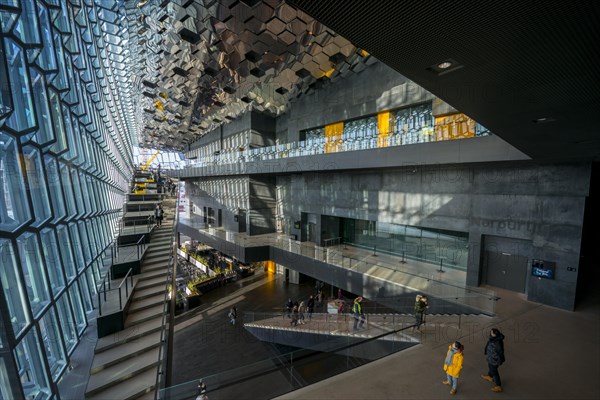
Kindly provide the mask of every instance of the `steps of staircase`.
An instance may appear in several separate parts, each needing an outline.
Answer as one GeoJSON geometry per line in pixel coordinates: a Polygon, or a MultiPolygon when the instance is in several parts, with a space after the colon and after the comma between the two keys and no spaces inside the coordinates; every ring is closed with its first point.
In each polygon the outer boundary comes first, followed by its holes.
{"type": "Polygon", "coordinates": [[[163,261],[165,262],[155,263],[151,264],[142,266],[141,271],[142,274],[149,273],[157,271],[160,271],[167,270],[168,261],[163,261]]]}
{"type": "Polygon", "coordinates": [[[161,303],[156,305],[139,311],[128,315],[125,322],[125,327],[132,327],[137,324],[151,320],[157,317],[161,317],[163,313],[164,309],[164,304],[161,303]]]}
{"type": "Polygon", "coordinates": [[[140,280],[136,286],[136,290],[143,290],[156,286],[161,286],[164,288],[166,284],[166,273],[159,276],[142,280],[140,280]]]}
{"type": "Polygon", "coordinates": [[[86,391],[86,398],[93,396],[104,399],[113,398],[125,399],[137,395],[141,392],[145,392],[144,387],[151,389],[155,383],[156,379],[156,367],[158,364],[159,348],[153,348],[125,363],[120,363],[90,376],[86,391]],[[118,394],[114,397],[110,397],[107,392],[107,389],[115,389],[116,386],[121,386],[120,391],[113,391],[118,394]],[[149,370],[149,374],[142,374],[146,377],[140,383],[138,379],[142,373],[149,370]]]}
{"type": "Polygon", "coordinates": [[[146,258],[147,260],[149,256],[150,257],[154,258],[162,256],[167,255],[171,252],[171,247],[168,243],[163,246],[161,246],[149,247],[146,251],[146,258]]]}
{"type": "Polygon", "coordinates": [[[159,270],[151,271],[142,273],[138,275],[138,284],[142,284],[148,281],[158,277],[164,277],[167,273],[167,269],[165,268],[161,270],[159,270]]]}
{"type": "Polygon", "coordinates": [[[138,339],[150,333],[158,331],[162,328],[162,315],[161,315],[153,319],[138,324],[132,325],[123,330],[107,336],[98,339],[96,346],[95,353],[96,355],[108,350],[138,339]]]}
{"type": "Polygon", "coordinates": [[[146,309],[164,303],[164,293],[159,293],[154,296],[141,299],[137,299],[134,294],[133,300],[129,308],[128,313],[130,315],[146,309]]]}
{"type": "Polygon", "coordinates": [[[172,231],[170,230],[167,232],[162,233],[164,232],[155,233],[152,238],[152,243],[156,245],[160,245],[168,243],[172,243],[172,231]]]}
{"type": "Polygon", "coordinates": [[[164,258],[168,258],[170,254],[170,249],[160,251],[156,251],[149,253],[147,251],[144,257],[144,261],[148,261],[153,260],[164,258]]]}
{"type": "Polygon", "coordinates": [[[135,340],[123,344],[102,352],[95,355],[93,361],[90,371],[91,374],[95,374],[116,364],[125,361],[159,345],[160,344],[161,331],[154,331],[135,340]]]}
{"type": "Polygon", "coordinates": [[[160,294],[162,296],[164,293],[165,288],[160,286],[154,286],[149,288],[143,289],[136,289],[133,296],[134,301],[142,300],[144,299],[153,297],[160,294]]]}
{"type": "Polygon", "coordinates": [[[164,255],[160,258],[153,258],[148,260],[144,260],[143,263],[144,266],[146,266],[161,263],[163,262],[163,259],[167,259],[167,261],[169,257],[168,255],[164,255]]]}

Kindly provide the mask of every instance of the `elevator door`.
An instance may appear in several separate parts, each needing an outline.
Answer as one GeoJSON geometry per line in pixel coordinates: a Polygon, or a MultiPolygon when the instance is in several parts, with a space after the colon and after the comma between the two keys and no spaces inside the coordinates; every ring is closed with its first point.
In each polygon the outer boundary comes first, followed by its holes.
{"type": "Polygon", "coordinates": [[[523,256],[502,252],[485,251],[484,262],[486,283],[492,286],[510,290],[517,292],[524,293],[526,286],[526,277],[528,258],[523,256]]]}

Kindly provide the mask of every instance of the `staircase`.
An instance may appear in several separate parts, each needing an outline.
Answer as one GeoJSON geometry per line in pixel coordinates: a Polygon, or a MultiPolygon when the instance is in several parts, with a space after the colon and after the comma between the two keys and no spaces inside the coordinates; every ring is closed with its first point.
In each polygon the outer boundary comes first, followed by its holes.
{"type": "Polygon", "coordinates": [[[86,393],[86,399],[124,399],[153,398],[159,362],[159,351],[169,257],[172,250],[173,226],[175,211],[175,199],[163,200],[165,215],[162,226],[154,230],[141,269],[133,294],[132,300],[125,323],[125,330],[100,338],[96,346],[86,393]]]}

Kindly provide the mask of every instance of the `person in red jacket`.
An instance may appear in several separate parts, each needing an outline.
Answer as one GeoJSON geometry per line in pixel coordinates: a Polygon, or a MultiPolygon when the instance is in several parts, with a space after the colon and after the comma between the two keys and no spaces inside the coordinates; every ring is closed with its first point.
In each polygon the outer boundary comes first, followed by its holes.
{"type": "Polygon", "coordinates": [[[443,369],[446,373],[446,379],[441,383],[451,386],[450,394],[454,395],[457,391],[457,384],[463,364],[463,354],[464,346],[460,342],[456,341],[449,346],[444,363],[443,369]]]}

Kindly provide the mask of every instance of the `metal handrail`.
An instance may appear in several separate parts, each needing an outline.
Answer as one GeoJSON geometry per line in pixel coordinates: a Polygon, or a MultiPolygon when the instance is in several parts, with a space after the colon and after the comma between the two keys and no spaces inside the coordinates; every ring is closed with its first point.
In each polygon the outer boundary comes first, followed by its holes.
{"type": "Polygon", "coordinates": [[[133,288],[133,276],[132,272],[133,270],[131,267],[119,285],[118,289],[119,291],[119,310],[123,310],[122,303],[122,290],[121,290],[123,283],[125,283],[125,287],[126,297],[130,296],[129,295],[129,292],[127,282],[127,278],[130,277],[132,290],[133,288]]]}
{"type": "MultiPolygon", "coordinates": [[[[123,310],[122,299],[122,286],[125,282],[125,293],[127,298],[129,295],[129,286],[133,287],[133,268],[130,268],[120,283],[118,287],[119,295],[119,310],[123,310]],[[127,280],[128,276],[130,278],[130,282],[128,285],[127,280]]],[[[109,288],[110,289],[106,290],[106,281],[103,281],[102,288],[98,292],[98,304],[99,310],[98,315],[102,317],[102,293],[104,296],[104,302],[107,301],[106,297],[106,293],[112,290],[110,287],[110,280],[108,280],[109,288]]]]}
{"type": "MultiPolygon", "coordinates": [[[[160,338],[161,345],[159,347],[158,365],[155,383],[154,399],[158,400],[160,389],[171,384],[171,378],[169,374],[171,370],[173,344],[176,295],[176,277],[175,264],[177,247],[174,245],[169,258],[167,278],[165,284],[164,309],[163,308],[162,326],[160,338]],[[167,322],[167,318],[169,318],[168,325],[170,329],[166,330],[167,322]],[[161,384],[161,375],[164,380],[161,384]]],[[[179,198],[177,197],[175,202],[174,225],[176,228],[179,218],[179,198]]],[[[176,229],[173,229],[172,243],[175,243],[177,233],[176,229]]]]}

